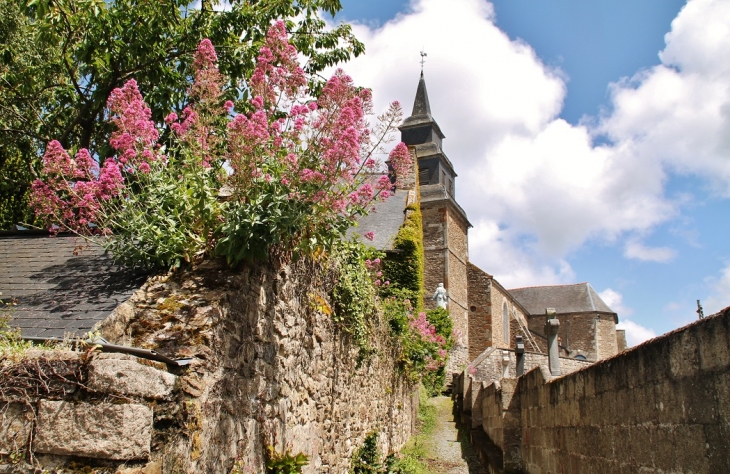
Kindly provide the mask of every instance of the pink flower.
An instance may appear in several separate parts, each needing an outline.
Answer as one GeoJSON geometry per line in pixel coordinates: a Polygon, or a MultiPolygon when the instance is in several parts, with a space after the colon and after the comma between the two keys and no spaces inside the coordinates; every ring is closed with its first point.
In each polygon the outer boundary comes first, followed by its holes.
{"type": "Polygon", "coordinates": [[[139,165],[138,170],[145,174],[150,172],[150,167],[148,163],[147,162],[143,162],[139,165]]]}
{"type": "Polygon", "coordinates": [[[171,112],[171,113],[167,115],[164,119],[164,120],[167,124],[171,124],[172,122],[176,122],[178,119],[178,117],[176,113],[175,112],[171,112]]]}
{"type": "Polygon", "coordinates": [[[224,108],[229,111],[234,108],[234,104],[231,100],[227,100],[224,104],[224,108]]]}
{"type": "MultiPolygon", "coordinates": [[[[371,241],[373,241],[375,236],[374,232],[370,231],[363,234],[363,236],[367,239],[371,241]]],[[[375,259],[378,260],[380,259],[375,259]]]]}

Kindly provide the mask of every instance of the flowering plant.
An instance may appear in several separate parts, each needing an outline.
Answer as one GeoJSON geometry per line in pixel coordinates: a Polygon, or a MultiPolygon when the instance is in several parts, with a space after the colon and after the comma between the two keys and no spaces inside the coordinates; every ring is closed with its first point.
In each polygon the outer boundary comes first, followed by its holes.
{"type": "Polygon", "coordinates": [[[271,26],[248,84],[248,100],[242,113],[234,113],[232,101],[223,103],[222,78],[216,65],[217,56],[210,40],[201,41],[194,60],[194,81],[189,91],[189,102],[179,115],[171,113],[165,118],[166,128],[158,129],[133,79],[112,92],[107,106],[116,131],[109,142],[115,153],[100,166],[88,150],[80,149],[73,160],[57,141],[49,144],[43,159],[43,179],[34,181],[32,203],[38,215],[61,228],[91,238],[104,235],[100,242],[126,262],[151,266],[174,265],[216,255],[223,256],[232,267],[240,262],[274,257],[283,260],[332,246],[371,206],[374,200],[388,198],[396,181],[411,165],[409,152],[402,142],[394,147],[388,158],[393,177],[383,172],[383,164],[376,158],[402,118],[399,105],[394,102],[371,130],[366,119],[373,109],[370,90],[355,87],[351,78],[339,69],[314,99],[305,74],[297,62],[297,51],[289,42],[283,21],[271,26]],[[165,147],[161,147],[160,137],[166,137],[165,147]]]}
{"type": "Polygon", "coordinates": [[[383,302],[385,312],[389,319],[392,331],[400,340],[400,349],[399,360],[407,376],[413,381],[422,380],[429,391],[434,392],[434,388],[429,386],[428,382],[438,379],[428,374],[435,374],[442,370],[448,357],[448,349],[450,349],[450,342],[447,337],[442,334],[441,328],[431,323],[426,313],[420,312],[416,314],[410,300],[393,297],[388,297],[383,302]]]}

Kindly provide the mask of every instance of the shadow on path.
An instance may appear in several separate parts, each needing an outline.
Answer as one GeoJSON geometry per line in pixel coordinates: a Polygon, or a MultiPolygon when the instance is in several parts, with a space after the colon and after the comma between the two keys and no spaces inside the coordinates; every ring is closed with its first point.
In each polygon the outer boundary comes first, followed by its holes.
{"type": "Polygon", "coordinates": [[[428,455],[428,465],[431,470],[440,474],[487,474],[487,470],[482,466],[473,449],[469,437],[469,430],[459,424],[453,413],[453,402],[449,397],[441,396],[429,400],[436,409],[436,426],[430,437],[430,451],[428,455]]]}

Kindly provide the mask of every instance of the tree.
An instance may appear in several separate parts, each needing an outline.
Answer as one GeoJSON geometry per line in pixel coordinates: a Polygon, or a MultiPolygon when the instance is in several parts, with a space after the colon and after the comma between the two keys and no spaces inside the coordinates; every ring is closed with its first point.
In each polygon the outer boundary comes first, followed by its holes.
{"type": "MultiPolygon", "coordinates": [[[[269,27],[275,20],[284,19],[294,45],[307,60],[305,71],[312,75],[331,65],[362,53],[365,48],[354,37],[349,26],[344,24],[328,31],[319,10],[334,15],[341,7],[338,0],[233,0],[224,10],[218,2],[203,0],[198,8],[192,8],[187,0],[150,1],[140,0],[28,0],[19,8],[13,0],[0,0],[0,8],[8,12],[17,25],[12,41],[5,44],[0,80],[0,96],[3,104],[12,104],[0,110],[0,141],[9,143],[0,160],[4,177],[12,170],[25,169],[19,178],[27,185],[47,143],[54,138],[66,149],[75,151],[86,147],[100,163],[114,152],[108,145],[111,128],[107,120],[107,97],[133,77],[153,112],[152,120],[160,124],[169,110],[180,112],[188,105],[186,92],[192,76],[192,56],[201,40],[209,37],[219,53],[219,68],[229,78],[224,95],[243,109],[248,99],[246,79],[254,68],[256,55],[269,27]]],[[[7,227],[8,216],[0,224],[7,227]]]]}

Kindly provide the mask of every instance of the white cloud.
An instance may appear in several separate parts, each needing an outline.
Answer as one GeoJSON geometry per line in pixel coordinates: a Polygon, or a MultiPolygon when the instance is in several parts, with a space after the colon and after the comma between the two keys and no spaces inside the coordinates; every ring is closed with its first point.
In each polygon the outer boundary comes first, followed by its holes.
{"type": "Polygon", "coordinates": [[[627,241],[624,252],[624,257],[632,259],[637,259],[643,261],[650,261],[662,263],[670,261],[676,257],[676,252],[674,249],[667,247],[647,247],[636,239],[632,239],[627,241]]]}
{"type": "Polygon", "coordinates": [[[619,318],[619,323],[616,329],[623,329],[626,333],[627,345],[631,347],[657,336],[656,332],[652,329],[644,326],[630,319],[629,319],[634,312],[632,308],[625,306],[623,302],[623,295],[619,292],[610,288],[606,289],[598,294],[606,304],[618,314],[619,318]]]}
{"type": "Polygon", "coordinates": [[[622,319],[632,315],[633,313],[633,309],[628,307],[623,304],[623,295],[617,291],[610,288],[607,289],[599,293],[600,298],[614,311],[618,314],[619,318],[622,319]]]}
{"type": "Polygon", "coordinates": [[[363,25],[355,26],[356,35],[366,43],[367,54],[344,67],[359,83],[373,88],[378,109],[391,100],[400,99],[409,115],[419,75],[419,52],[424,48],[428,55],[425,70],[433,114],[446,135],[443,147],[459,174],[456,194],[474,226],[470,234],[470,259],[509,287],[568,282],[575,276],[567,260],[571,252],[595,240],[624,246],[626,257],[654,261],[670,261],[677,253],[668,247],[648,248],[635,237],[648,237],[656,226],[681,216],[683,202],[669,199],[664,188],[673,173],[692,174],[712,184],[718,193],[730,196],[730,68],[730,62],[723,60],[730,48],[730,2],[719,0],[690,0],[672,24],[661,59],[664,63],[611,86],[612,111],[592,121],[573,126],[558,118],[566,92],[565,74],[542,63],[528,44],[511,40],[494,25],[494,8],[485,0],[413,0],[409,10],[377,29],[363,25]],[[609,137],[609,145],[593,145],[598,135],[609,137]]]}
{"type": "Polygon", "coordinates": [[[626,333],[627,344],[630,348],[657,336],[656,332],[654,330],[645,327],[631,320],[623,320],[617,325],[617,329],[624,329],[626,333]]]}
{"type": "Polygon", "coordinates": [[[706,281],[711,290],[711,294],[702,302],[705,315],[711,315],[729,306],[730,306],[730,263],[726,267],[721,270],[719,276],[714,276],[706,279],[706,281]]]}

